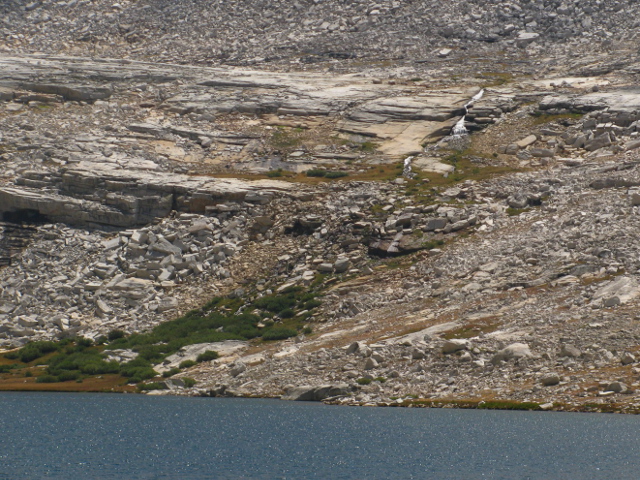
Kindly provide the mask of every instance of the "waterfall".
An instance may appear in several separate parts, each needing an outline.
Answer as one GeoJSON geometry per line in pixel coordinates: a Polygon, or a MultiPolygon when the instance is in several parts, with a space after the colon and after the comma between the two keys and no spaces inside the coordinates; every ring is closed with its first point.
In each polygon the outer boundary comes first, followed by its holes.
{"type": "Polygon", "coordinates": [[[451,132],[452,137],[459,137],[469,134],[465,126],[465,119],[468,112],[468,108],[473,105],[474,102],[482,98],[485,89],[481,89],[478,93],[471,98],[464,106],[464,114],[460,120],[456,123],[451,132]]]}
{"type": "Polygon", "coordinates": [[[402,175],[407,178],[414,178],[415,174],[412,173],[411,163],[414,157],[415,156],[408,156],[404,161],[404,166],[402,175]]]}

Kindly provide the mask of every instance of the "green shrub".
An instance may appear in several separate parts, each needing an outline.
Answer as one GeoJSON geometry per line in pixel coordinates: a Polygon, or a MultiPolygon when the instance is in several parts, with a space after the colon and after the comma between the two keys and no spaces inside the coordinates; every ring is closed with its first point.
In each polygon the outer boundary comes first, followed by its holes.
{"type": "Polygon", "coordinates": [[[80,373],[76,371],[65,371],[58,375],[58,381],[62,382],[67,381],[74,381],[79,379],[80,377],[80,373]]]}
{"type": "Polygon", "coordinates": [[[165,390],[168,388],[166,384],[162,382],[153,382],[149,383],[143,384],[139,386],[139,389],[143,391],[160,390],[165,390]]]}
{"type": "Polygon", "coordinates": [[[126,337],[124,331],[118,329],[114,329],[109,332],[107,337],[110,342],[113,341],[126,337]]]}
{"type": "Polygon", "coordinates": [[[325,178],[332,179],[334,179],[348,176],[348,172],[338,171],[329,171],[325,173],[325,178]]]}
{"type": "Polygon", "coordinates": [[[179,366],[180,369],[187,369],[196,365],[198,363],[193,360],[185,360],[180,363],[179,366]]]}
{"type": "Polygon", "coordinates": [[[197,383],[194,379],[187,377],[182,378],[183,382],[184,382],[185,388],[192,388],[197,383]]]}
{"type": "Polygon", "coordinates": [[[155,377],[157,373],[150,365],[148,362],[141,358],[137,358],[120,366],[120,374],[123,376],[128,378],[130,383],[137,383],[155,377]]]}
{"type": "Polygon", "coordinates": [[[283,327],[272,327],[264,332],[262,336],[263,340],[267,341],[274,340],[278,340],[285,339],[296,336],[298,332],[294,329],[283,327]]]}
{"type": "Polygon", "coordinates": [[[321,301],[314,299],[313,299],[304,303],[304,309],[309,310],[311,310],[320,306],[322,303],[321,301]]]}
{"type": "Polygon", "coordinates": [[[28,363],[41,357],[48,353],[58,350],[59,346],[55,342],[47,341],[37,341],[29,343],[16,352],[11,352],[5,355],[6,358],[13,359],[18,359],[24,363],[28,363]]]}
{"type": "Polygon", "coordinates": [[[172,376],[180,372],[180,369],[178,368],[173,368],[169,370],[164,372],[163,372],[162,376],[165,378],[171,377],[172,376]]]}
{"type": "Polygon", "coordinates": [[[327,173],[326,170],[320,169],[311,169],[306,171],[306,176],[309,177],[325,177],[326,173],[327,173]]]}
{"type": "Polygon", "coordinates": [[[49,375],[43,375],[36,378],[36,383],[56,383],[60,381],[58,377],[57,376],[49,375]]]}
{"type": "Polygon", "coordinates": [[[282,169],[280,168],[276,170],[269,171],[266,173],[267,177],[272,178],[281,177],[283,174],[282,169]]]}
{"type": "Polygon", "coordinates": [[[18,365],[16,364],[7,364],[3,365],[0,365],[0,373],[7,373],[14,369],[18,367],[18,365]]]}
{"type": "Polygon", "coordinates": [[[198,363],[214,360],[218,358],[219,356],[217,352],[211,350],[207,350],[197,356],[196,361],[198,363]]]}
{"type": "Polygon", "coordinates": [[[77,337],[79,338],[76,338],[76,345],[77,347],[82,349],[90,347],[93,345],[93,340],[88,338],[81,337],[77,337]]]}
{"type": "Polygon", "coordinates": [[[286,309],[293,307],[296,303],[295,295],[288,294],[286,295],[271,295],[262,297],[256,300],[254,304],[257,308],[265,309],[273,313],[279,313],[286,309]]]}
{"type": "Polygon", "coordinates": [[[64,372],[75,372],[79,375],[81,373],[86,375],[109,374],[119,373],[121,367],[116,361],[106,362],[97,348],[86,348],[81,351],[76,351],[75,349],[65,350],[50,359],[47,371],[50,375],[62,376],[64,372]]]}
{"type": "Polygon", "coordinates": [[[291,318],[294,316],[295,316],[295,312],[293,309],[289,308],[282,310],[279,314],[280,317],[284,319],[291,318]]]}
{"type": "Polygon", "coordinates": [[[356,384],[357,383],[360,385],[369,385],[373,380],[370,378],[365,377],[361,377],[356,380],[356,384]]]}

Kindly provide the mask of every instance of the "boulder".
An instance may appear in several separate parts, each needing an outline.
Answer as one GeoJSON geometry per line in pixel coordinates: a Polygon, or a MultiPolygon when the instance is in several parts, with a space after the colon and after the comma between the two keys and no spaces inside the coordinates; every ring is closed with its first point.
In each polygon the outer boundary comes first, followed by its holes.
{"type": "Polygon", "coordinates": [[[622,276],[608,283],[595,292],[592,302],[593,304],[605,307],[609,307],[627,303],[637,297],[640,293],[640,286],[635,278],[627,276],[622,276]]]}
{"type": "Polygon", "coordinates": [[[462,339],[452,339],[445,342],[442,347],[442,354],[450,354],[454,353],[458,351],[465,350],[467,349],[469,344],[468,340],[462,339]]]}
{"type": "Polygon", "coordinates": [[[516,359],[527,358],[534,357],[528,345],[523,343],[514,343],[496,353],[491,360],[491,364],[497,364],[503,361],[508,361],[516,359]]]}
{"type": "Polygon", "coordinates": [[[622,365],[627,365],[632,364],[636,362],[636,357],[632,354],[628,352],[626,352],[622,355],[621,360],[622,365]]]}
{"type": "Polygon", "coordinates": [[[632,390],[623,382],[618,381],[614,381],[607,385],[606,390],[609,391],[617,393],[632,393],[632,390]]]}
{"type": "Polygon", "coordinates": [[[296,387],[292,386],[285,387],[285,392],[281,397],[282,400],[297,401],[321,401],[330,397],[345,396],[350,394],[351,390],[347,384],[339,384],[335,385],[328,385],[316,386],[304,385],[296,387]]]}
{"type": "Polygon", "coordinates": [[[582,353],[579,349],[572,345],[563,345],[561,350],[559,354],[559,357],[569,357],[576,358],[581,357],[582,353]]]}
{"type": "Polygon", "coordinates": [[[551,374],[545,376],[541,378],[541,381],[542,385],[547,386],[552,386],[557,385],[559,384],[561,379],[560,379],[559,375],[555,374],[551,374]]]}

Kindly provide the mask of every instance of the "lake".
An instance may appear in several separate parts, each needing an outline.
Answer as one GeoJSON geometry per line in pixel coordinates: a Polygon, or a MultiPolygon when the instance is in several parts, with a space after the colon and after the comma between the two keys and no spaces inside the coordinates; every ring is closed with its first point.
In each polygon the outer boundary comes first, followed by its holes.
{"type": "Polygon", "coordinates": [[[45,393],[15,393],[0,393],[0,479],[384,479],[613,479],[640,479],[640,417],[625,415],[432,409],[345,407],[273,400],[166,397],[133,395],[45,393]]]}

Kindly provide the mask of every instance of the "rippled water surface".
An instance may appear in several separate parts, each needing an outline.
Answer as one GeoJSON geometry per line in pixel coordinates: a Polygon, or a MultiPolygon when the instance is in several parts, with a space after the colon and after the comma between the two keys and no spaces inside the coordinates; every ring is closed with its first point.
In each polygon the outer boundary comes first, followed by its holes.
{"type": "Polygon", "coordinates": [[[619,415],[422,409],[335,407],[321,404],[260,400],[158,397],[131,395],[31,393],[1,393],[0,398],[0,479],[349,479],[635,479],[640,478],[640,417],[619,415]]]}

